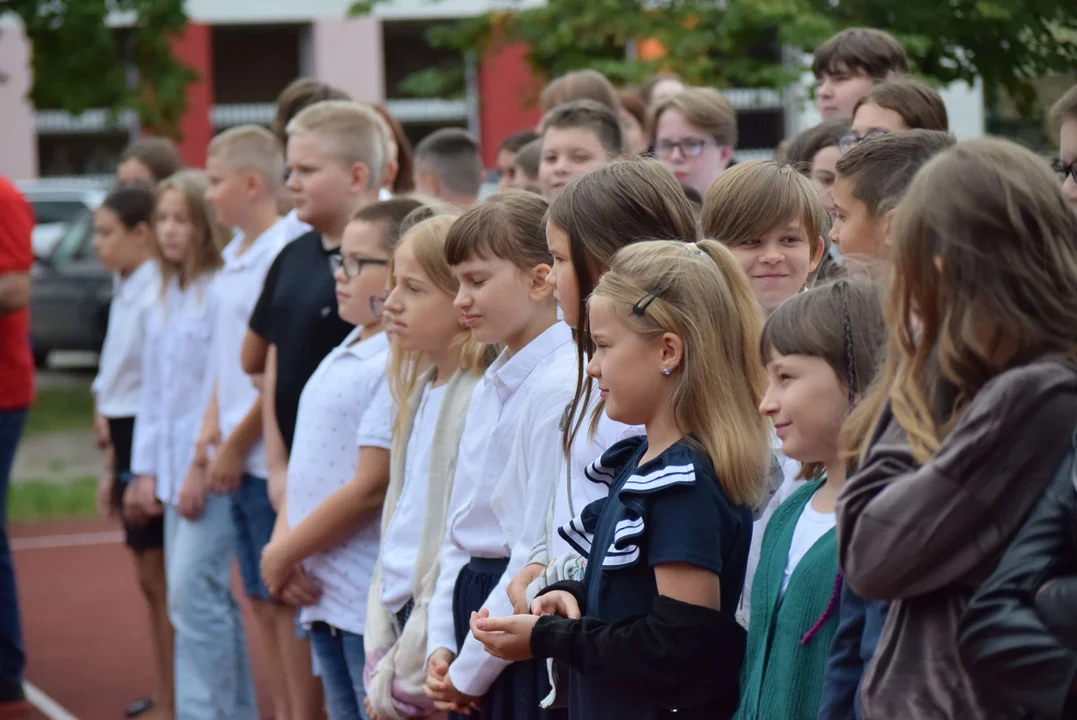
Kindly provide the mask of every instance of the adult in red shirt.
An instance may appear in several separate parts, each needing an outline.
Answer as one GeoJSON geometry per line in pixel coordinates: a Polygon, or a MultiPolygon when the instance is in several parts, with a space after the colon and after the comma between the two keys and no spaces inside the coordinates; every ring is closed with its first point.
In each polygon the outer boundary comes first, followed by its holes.
{"type": "Polygon", "coordinates": [[[29,340],[29,318],[30,270],[33,259],[31,237],[34,220],[32,209],[16,188],[4,177],[0,175],[0,712],[25,702],[22,685],[25,660],[22,645],[19,612],[11,553],[6,530],[6,503],[11,469],[27,411],[33,399],[33,363],[29,340]]]}

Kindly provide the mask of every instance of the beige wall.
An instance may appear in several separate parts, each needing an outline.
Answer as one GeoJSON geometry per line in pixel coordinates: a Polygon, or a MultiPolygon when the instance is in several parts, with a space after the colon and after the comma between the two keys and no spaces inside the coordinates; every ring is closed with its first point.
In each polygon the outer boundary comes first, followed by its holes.
{"type": "Polygon", "coordinates": [[[315,19],[312,29],[313,75],[318,79],[345,90],[357,101],[379,102],[385,100],[384,75],[384,58],[380,20],[373,17],[354,19],[315,19]]]}
{"type": "Polygon", "coordinates": [[[6,20],[0,23],[0,72],[6,76],[6,81],[0,84],[0,127],[4,128],[0,135],[0,173],[14,180],[33,178],[37,176],[37,149],[35,123],[33,109],[25,97],[30,89],[32,74],[29,64],[30,48],[21,25],[14,21],[6,20]]]}

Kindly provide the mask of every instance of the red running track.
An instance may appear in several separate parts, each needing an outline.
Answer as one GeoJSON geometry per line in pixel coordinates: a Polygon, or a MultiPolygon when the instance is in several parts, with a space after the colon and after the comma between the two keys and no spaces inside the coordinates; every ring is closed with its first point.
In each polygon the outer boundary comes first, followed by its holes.
{"type": "MultiPolygon", "coordinates": [[[[80,720],[118,720],[131,701],[152,693],[154,686],[154,667],[150,645],[148,616],[135,580],[128,549],[123,545],[119,525],[101,520],[14,526],[10,527],[27,659],[26,680],[80,720]]],[[[259,705],[264,718],[269,707],[268,682],[258,637],[252,637],[253,619],[246,610],[246,623],[259,705]]],[[[5,715],[4,720],[43,720],[44,715],[34,711],[20,715],[5,715]]],[[[237,597],[243,597],[236,582],[237,597]]]]}

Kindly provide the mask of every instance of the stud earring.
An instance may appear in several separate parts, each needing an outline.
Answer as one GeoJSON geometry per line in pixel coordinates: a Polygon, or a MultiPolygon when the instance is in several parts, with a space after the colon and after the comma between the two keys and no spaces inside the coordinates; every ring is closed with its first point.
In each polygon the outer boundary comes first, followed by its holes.
{"type": "Polygon", "coordinates": [[[663,373],[665,376],[669,376],[671,373],[670,369],[669,368],[665,368],[663,369],[663,373]]]}

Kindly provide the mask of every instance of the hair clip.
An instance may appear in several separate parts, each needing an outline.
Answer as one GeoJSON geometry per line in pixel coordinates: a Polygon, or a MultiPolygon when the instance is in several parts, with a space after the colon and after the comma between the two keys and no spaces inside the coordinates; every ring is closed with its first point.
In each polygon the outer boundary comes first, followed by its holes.
{"type": "Polygon", "coordinates": [[[653,290],[646,292],[633,306],[632,313],[637,316],[642,317],[654,300],[666,290],[668,286],[661,285],[653,290]]]}

